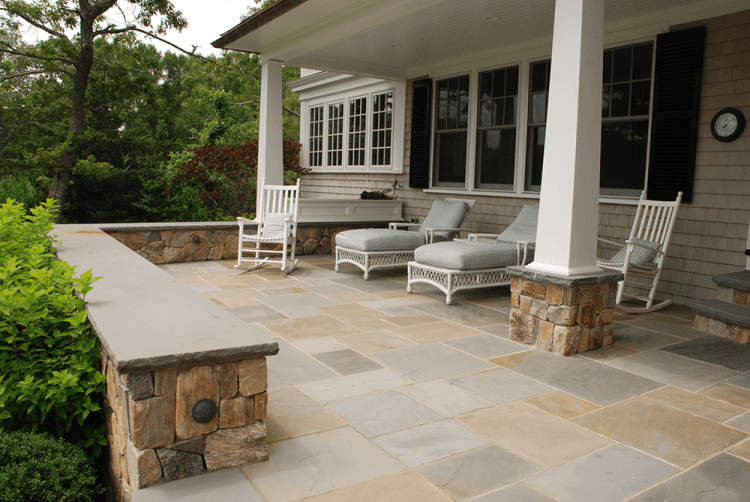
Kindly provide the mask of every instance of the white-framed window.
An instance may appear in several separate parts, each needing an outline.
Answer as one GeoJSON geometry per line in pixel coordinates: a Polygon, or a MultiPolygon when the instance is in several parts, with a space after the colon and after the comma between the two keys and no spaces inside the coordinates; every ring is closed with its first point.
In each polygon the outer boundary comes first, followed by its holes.
{"type": "Polygon", "coordinates": [[[310,109],[309,116],[309,136],[310,140],[309,155],[309,166],[314,167],[323,166],[323,106],[317,106],[310,109]]]}
{"type": "Polygon", "coordinates": [[[335,88],[339,92],[321,90],[318,95],[308,98],[301,93],[302,110],[311,125],[301,139],[304,151],[309,153],[301,158],[309,160],[307,167],[313,170],[359,172],[380,171],[400,172],[403,168],[404,102],[405,84],[367,79],[367,84],[348,88],[342,85],[335,88]],[[322,154],[322,163],[314,164],[316,157],[311,154],[318,148],[317,138],[313,136],[315,129],[312,124],[318,120],[317,115],[319,109],[323,109],[322,154]]]}
{"type": "Polygon", "coordinates": [[[359,97],[348,100],[348,143],[347,147],[348,163],[349,166],[361,167],[365,166],[366,158],[366,141],[367,119],[367,97],[359,97]]]}
{"type": "MultiPolygon", "coordinates": [[[[551,60],[530,57],[524,62],[486,69],[475,69],[466,74],[434,79],[431,187],[477,191],[536,192],[540,191],[544,153],[551,67],[551,60]]],[[[605,49],[602,100],[602,144],[600,190],[602,195],[637,196],[645,187],[647,171],[652,94],[654,42],[650,40],[605,49]]]]}
{"type": "Polygon", "coordinates": [[[327,166],[343,166],[343,159],[344,117],[344,102],[328,103],[327,144],[327,166]]]}

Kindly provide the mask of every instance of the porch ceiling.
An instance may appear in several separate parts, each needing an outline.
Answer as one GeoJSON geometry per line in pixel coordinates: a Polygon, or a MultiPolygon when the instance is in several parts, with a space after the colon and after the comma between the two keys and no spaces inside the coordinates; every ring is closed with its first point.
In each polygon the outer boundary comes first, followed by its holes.
{"type": "MultiPolygon", "coordinates": [[[[464,55],[536,41],[551,41],[555,0],[280,0],[277,4],[231,29],[213,44],[217,47],[261,54],[265,58],[283,61],[287,65],[346,73],[399,78],[417,76],[420,67],[430,66],[464,55]]],[[[665,13],[728,2],[699,0],[605,0],[605,24],[622,23],[639,16],[651,24],[665,13]]]]}

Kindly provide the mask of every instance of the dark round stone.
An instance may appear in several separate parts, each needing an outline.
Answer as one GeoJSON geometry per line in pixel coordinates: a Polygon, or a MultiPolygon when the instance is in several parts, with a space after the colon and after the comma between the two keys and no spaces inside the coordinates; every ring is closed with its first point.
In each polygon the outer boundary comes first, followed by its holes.
{"type": "Polygon", "coordinates": [[[211,399],[200,399],[192,406],[191,414],[194,420],[199,423],[203,424],[211,422],[216,415],[217,409],[216,405],[211,399]]]}

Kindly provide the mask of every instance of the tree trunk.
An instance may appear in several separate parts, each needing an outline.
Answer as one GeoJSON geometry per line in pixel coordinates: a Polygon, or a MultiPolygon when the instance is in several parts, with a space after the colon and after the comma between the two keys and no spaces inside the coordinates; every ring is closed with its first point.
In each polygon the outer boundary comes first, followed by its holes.
{"type": "Polygon", "coordinates": [[[85,136],[85,112],[86,92],[94,56],[94,34],[93,29],[94,21],[101,12],[95,12],[91,7],[87,9],[82,6],[80,24],[80,49],[79,58],[75,64],[76,71],[73,78],[72,105],[69,126],[69,133],[72,137],[70,146],[63,153],[48,193],[48,198],[56,199],[56,208],[53,219],[56,223],[60,223],[66,200],[70,181],[78,156],[78,148],[85,136]]]}

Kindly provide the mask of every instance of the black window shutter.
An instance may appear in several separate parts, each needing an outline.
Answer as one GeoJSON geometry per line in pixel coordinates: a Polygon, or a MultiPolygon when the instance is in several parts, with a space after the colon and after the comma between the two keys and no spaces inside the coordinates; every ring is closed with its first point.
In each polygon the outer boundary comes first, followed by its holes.
{"type": "Polygon", "coordinates": [[[675,200],[678,190],[683,192],[683,203],[692,201],[702,71],[705,41],[705,27],[690,29],[662,34],[657,37],[655,67],[654,96],[647,195],[650,200],[675,200]]]}
{"type": "Polygon", "coordinates": [[[409,188],[429,188],[429,167],[431,136],[430,132],[431,114],[431,94],[432,82],[430,78],[413,82],[412,101],[411,133],[409,188]]]}

